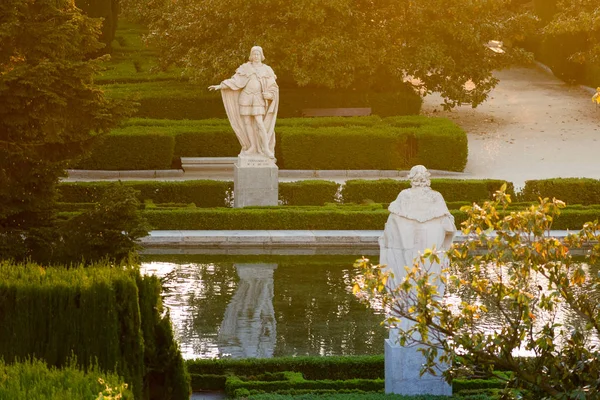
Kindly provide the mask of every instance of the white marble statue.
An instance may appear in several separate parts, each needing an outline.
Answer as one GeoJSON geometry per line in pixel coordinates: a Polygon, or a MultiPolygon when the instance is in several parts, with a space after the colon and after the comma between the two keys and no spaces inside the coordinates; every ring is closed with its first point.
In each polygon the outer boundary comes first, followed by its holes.
{"type": "MultiPolygon", "coordinates": [[[[441,194],[430,188],[430,174],[424,166],[418,165],[412,168],[408,176],[411,181],[411,188],[401,191],[396,200],[391,203],[388,209],[391,213],[386,223],[383,236],[379,239],[380,245],[380,264],[385,264],[394,275],[392,285],[397,286],[406,275],[405,266],[413,267],[415,258],[427,248],[434,248],[443,251],[449,248],[456,230],[453,217],[450,213],[441,194]]],[[[452,395],[452,387],[440,377],[427,373],[420,375],[420,369],[425,360],[423,356],[413,344],[407,342],[406,346],[401,346],[398,340],[398,328],[405,331],[412,326],[413,322],[401,317],[397,328],[390,329],[389,339],[385,340],[384,350],[385,358],[385,392],[406,395],[452,395]]],[[[430,272],[438,275],[441,271],[441,265],[434,264],[428,267],[430,272]]],[[[444,292],[443,283],[438,282],[438,291],[442,296],[444,292]]],[[[440,369],[445,369],[443,365],[439,364],[440,369]]],[[[439,260],[444,263],[444,256],[439,260]]]]}
{"type": "Polygon", "coordinates": [[[430,174],[424,166],[416,165],[410,171],[408,177],[411,181],[411,188],[401,191],[395,201],[390,204],[388,209],[391,213],[385,225],[383,236],[379,239],[380,249],[380,264],[385,264],[393,273],[395,277],[394,282],[398,285],[405,275],[405,266],[411,267],[414,263],[414,259],[427,248],[435,248],[443,251],[449,249],[456,231],[453,217],[450,213],[441,194],[430,188],[430,174]]]}
{"type": "Polygon", "coordinates": [[[261,62],[265,59],[261,46],[253,46],[250,53],[249,62],[242,64],[231,78],[223,81],[219,84],[209,86],[209,90],[220,90],[228,118],[235,133],[242,147],[240,156],[260,154],[273,160],[275,149],[275,126],[279,102],[279,90],[274,72],[271,67],[261,62]]]}

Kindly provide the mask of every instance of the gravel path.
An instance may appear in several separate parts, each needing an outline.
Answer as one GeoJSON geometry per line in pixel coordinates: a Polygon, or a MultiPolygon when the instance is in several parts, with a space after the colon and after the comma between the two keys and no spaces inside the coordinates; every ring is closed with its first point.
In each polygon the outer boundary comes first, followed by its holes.
{"type": "Polygon", "coordinates": [[[427,115],[449,117],[468,132],[469,156],[464,178],[497,178],[511,181],[520,188],[526,180],[559,177],[584,177],[600,179],[600,108],[596,109],[591,100],[592,94],[584,88],[564,83],[540,67],[535,66],[528,68],[514,68],[494,73],[500,82],[490,94],[488,100],[475,109],[468,106],[461,106],[449,112],[443,111],[440,97],[434,94],[425,98],[422,112],[427,115]]]}

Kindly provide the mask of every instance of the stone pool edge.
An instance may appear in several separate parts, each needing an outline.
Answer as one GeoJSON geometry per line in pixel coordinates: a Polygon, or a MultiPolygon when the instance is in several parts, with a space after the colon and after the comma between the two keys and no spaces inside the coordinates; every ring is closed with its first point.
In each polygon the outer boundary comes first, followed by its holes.
{"type": "MultiPolygon", "coordinates": [[[[379,249],[378,239],[382,234],[384,230],[156,230],[149,232],[148,236],[140,239],[139,243],[145,248],[179,248],[183,247],[204,248],[257,247],[282,247],[286,248],[295,247],[356,247],[374,249],[379,249]]],[[[561,239],[576,231],[561,230],[551,230],[548,236],[561,239]]],[[[459,243],[467,239],[461,231],[457,231],[454,241],[459,243]]]]}

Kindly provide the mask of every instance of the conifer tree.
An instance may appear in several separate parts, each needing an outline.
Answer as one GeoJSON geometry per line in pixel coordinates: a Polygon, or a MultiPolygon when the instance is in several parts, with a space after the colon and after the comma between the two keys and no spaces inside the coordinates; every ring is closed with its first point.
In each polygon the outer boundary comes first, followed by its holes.
{"type": "Polygon", "coordinates": [[[56,185],[69,161],[85,153],[94,142],[118,122],[130,110],[125,103],[108,100],[92,81],[101,59],[89,59],[103,46],[98,40],[101,21],[84,16],[71,0],[3,0],[0,4],[0,257],[28,255],[35,248],[39,229],[52,226],[54,203],[56,199],[56,185]]]}

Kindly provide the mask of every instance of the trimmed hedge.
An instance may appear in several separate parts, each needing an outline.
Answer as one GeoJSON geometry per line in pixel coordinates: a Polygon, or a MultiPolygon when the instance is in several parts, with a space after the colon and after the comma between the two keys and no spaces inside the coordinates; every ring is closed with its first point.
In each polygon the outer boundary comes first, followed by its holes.
{"type": "MultiPolygon", "coordinates": [[[[379,204],[375,204],[378,208],[363,206],[354,208],[345,206],[331,207],[272,207],[233,209],[220,208],[206,209],[195,209],[191,208],[166,210],[146,210],[141,212],[153,229],[168,230],[178,229],[183,230],[316,230],[382,230],[390,213],[379,204]]],[[[568,209],[562,210],[561,215],[555,218],[551,229],[581,229],[584,223],[600,219],[600,208],[590,207],[591,208],[568,209]]],[[[456,210],[449,210],[455,219],[457,229],[466,218],[466,213],[456,210]]],[[[519,208],[512,208],[507,211],[519,210],[519,208]]]]}
{"type": "MultiPolygon", "coordinates": [[[[453,171],[462,171],[466,165],[468,152],[466,132],[448,119],[417,116],[382,118],[377,117],[280,119],[277,124],[275,153],[280,169],[407,169],[417,164],[423,164],[429,168],[453,171]]],[[[157,169],[175,165],[179,157],[234,157],[240,152],[239,144],[227,120],[169,121],[133,119],[121,128],[112,131],[98,147],[94,148],[90,158],[77,164],[78,168],[113,170],[120,169],[157,169]],[[145,135],[150,136],[151,143],[143,143],[145,135]]]]}
{"type": "MultiPolygon", "coordinates": [[[[229,205],[227,199],[233,191],[233,183],[228,181],[204,180],[196,180],[192,181],[125,181],[121,184],[139,190],[138,199],[142,202],[149,200],[155,203],[170,203],[175,202],[188,204],[193,203],[198,207],[225,207],[229,205]]],[[[60,200],[65,203],[82,203],[97,202],[110,187],[121,183],[117,182],[100,182],[63,182],[58,185],[60,200]]]]}
{"type": "MultiPolygon", "coordinates": [[[[209,84],[193,84],[183,81],[155,81],[135,84],[120,84],[104,85],[103,88],[110,97],[121,98],[134,95],[139,103],[136,117],[164,119],[197,119],[222,118],[226,115],[220,93],[210,93],[206,88],[209,84]]],[[[373,114],[384,116],[399,115],[415,115],[420,113],[422,99],[408,85],[394,92],[359,91],[338,89],[334,90],[303,88],[281,88],[281,96],[278,114],[280,118],[297,117],[302,116],[302,109],[311,108],[371,107],[373,114]]]]}
{"type": "MultiPolygon", "coordinates": [[[[384,390],[384,379],[357,379],[335,380],[308,380],[303,377],[301,373],[295,372],[282,372],[284,380],[274,380],[270,381],[249,379],[244,379],[237,376],[231,376],[227,378],[225,391],[229,396],[240,397],[240,394],[251,394],[255,393],[276,392],[280,390],[290,390],[294,389],[299,390],[305,389],[314,390],[359,390],[367,392],[375,392],[384,390]]],[[[259,375],[258,379],[262,379],[259,375]]]]}
{"type": "MultiPolygon", "coordinates": [[[[431,188],[440,192],[443,196],[446,202],[454,202],[458,201],[477,202],[484,200],[489,200],[493,198],[493,194],[505,183],[507,184],[507,192],[514,197],[514,189],[512,183],[501,180],[476,180],[440,179],[431,179],[431,188]]],[[[395,200],[401,190],[410,188],[410,182],[391,179],[369,180],[358,179],[356,180],[349,180],[342,186],[342,197],[346,203],[359,203],[369,200],[381,203],[389,203],[395,200]]]]}
{"type": "Polygon", "coordinates": [[[187,370],[192,374],[210,374],[248,376],[256,375],[258,373],[272,373],[289,371],[301,373],[306,379],[317,380],[341,380],[358,378],[367,379],[373,379],[384,378],[384,359],[382,354],[375,356],[343,356],[311,357],[307,356],[297,357],[287,357],[248,359],[198,359],[186,361],[187,370]]]}
{"type": "Polygon", "coordinates": [[[305,181],[287,182],[279,182],[279,199],[282,204],[287,205],[323,205],[334,202],[338,191],[341,185],[331,181],[319,180],[303,180],[305,181]]]}
{"type": "Polygon", "coordinates": [[[42,359],[50,365],[59,367],[66,366],[74,356],[84,369],[94,365],[105,371],[115,371],[129,383],[136,399],[187,399],[189,395],[189,382],[182,358],[172,334],[169,316],[162,316],[161,284],[157,277],[140,276],[139,270],[98,265],[90,268],[72,267],[44,268],[34,264],[15,264],[5,261],[0,263],[0,274],[3,278],[0,282],[0,357],[9,362],[32,356],[42,359]]]}
{"type": "Polygon", "coordinates": [[[555,179],[535,180],[526,181],[522,193],[522,197],[524,201],[533,201],[537,202],[539,198],[557,198],[569,205],[573,205],[577,204],[586,205],[600,204],[600,180],[596,179],[582,178],[553,178],[555,179]]]}
{"type": "Polygon", "coordinates": [[[47,366],[42,360],[29,360],[8,365],[0,357],[0,399],[13,400],[68,400],[97,399],[99,392],[108,395],[107,388],[114,389],[113,395],[122,394],[121,400],[134,400],[133,392],[128,389],[122,378],[114,374],[109,374],[99,371],[97,367],[92,367],[86,372],[82,371],[75,363],[71,363],[61,369],[47,366]]]}
{"type": "Polygon", "coordinates": [[[72,165],[72,168],[88,170],[142,170],[169,169],[173,163],[175,140],[173,136],[166,135],[149,130],[144,133],[111,132],[111,134],[106,136],[95,145],[90,155],[72,165]]]}

